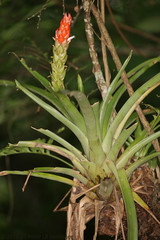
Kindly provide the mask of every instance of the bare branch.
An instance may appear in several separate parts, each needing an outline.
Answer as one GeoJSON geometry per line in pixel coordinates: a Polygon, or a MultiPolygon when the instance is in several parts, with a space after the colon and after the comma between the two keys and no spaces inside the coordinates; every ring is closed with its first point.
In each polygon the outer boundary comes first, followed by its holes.
{"type": "MultiPolygon", "coordinates": [[[[108,64],[107,55],[105,41],[102,33],[101,36],[101,41],[102,53],[104,66],[105,72],[105,77],[107,88],[109,88],[110,82],[111,77],[108,64]]],[[[105,7],[104,0],[101,0],[101,13],[104,24],[105,22],[105,7]]]]}
{"type": "Polygon", "coordinates": [[[115,19],[113,14],[108,0],[106,0],[106,4],[110,15],[111,16],[111,20],[115,27],[117,31],[125,42],[129,47],[130,48],[138,53],[138,54],[143,56],[146,57],[146,55],[132,45],[125,36],[119,27],[115,19]]]}
{"type": "Polygon", "coordinates": [[[85,0],[81,1],[83,2],[84,15],[85,29],[88,42],[89,48],[90,56],[92,60],[93,66],[93,72],[95,76],[97,85],[102,95],[103,100],[105,96],[107,91],[107,87],[104,79],[103,74],[101,70],[101,67],[98,60],[97,54],[95,48],[93,32],[92,27],[90,13],[90,8],[92,4],[91,4],[90,0],[85,0]]]}

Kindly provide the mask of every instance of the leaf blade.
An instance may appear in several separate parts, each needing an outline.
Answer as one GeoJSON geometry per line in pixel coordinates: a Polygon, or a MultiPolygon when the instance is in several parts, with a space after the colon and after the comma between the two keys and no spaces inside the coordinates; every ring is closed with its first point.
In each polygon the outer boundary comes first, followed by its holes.
{"type": "Polygon", "coordinates": [[[88,141],[86,137],[82,131],[75,125],[70,121],[54,108],[52,107],[48,104],[39,98],[34,94],[32,93],[21,85],[17,80],[16,83],[17,87],[21,90],[27,95],[34,101],[47,111],[58,120],[60,121],[72,131],[76,136],[79,140],[86,154],[88,151],[88,141]]]}
{"type": "Polygon", "coordinates": [[[153,134],[142,140],[130,148],[127,148],[119,158],[116,162],[116,166],[118,170],[119,169],[125,166],[130,158],[140,149],[155,139],[159,137],[160,137],[160,131],[157,131],[159,132],[153,134]]]}
{"type": "Polygon", "coordinates": [[[128,240],[137,240],[138,238],[138,226],[137,219],[136,210],[133,198],[132,191],[131,189],[124,169],[120,169],[118,172],[120,184],[120,186],[123,197],[125,203],[125,207],[127,216],[128,232],[128,240]]]}
{"type": "Polygon", "coordinates": [[[3,176],[11,174],[12,175],[26,175],[30,174],[32,176],[45,179],[50,180],[51,180],[67,184],[73,186],[75,186],[76,188],[77,185],[73,180],[63,177],[52,174],[45,173],[41,173],[30,171],[18,171],[14,170],[16,171],[4,171],[0,172],[0,176],[3,176]]]}
{"type": "Polygon", "coordinates": [[[110,150],[112,145],[113,139],[117,139],[124,126],[128,119],[136,108],[139,103],[152,91],[158,86],[160,85],[160,73],[157,74],[144,84],[138,89],[135,92],[127,101],[120,110],[113,121],[103,141],[103,144],[102,144],[104,151],[106,154],[109,153],[110,150]]]}

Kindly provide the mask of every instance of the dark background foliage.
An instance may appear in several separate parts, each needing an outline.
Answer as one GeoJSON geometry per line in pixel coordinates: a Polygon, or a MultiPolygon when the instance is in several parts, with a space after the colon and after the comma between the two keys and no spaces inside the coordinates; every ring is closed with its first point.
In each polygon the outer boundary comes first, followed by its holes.
{"type": "MultiPolygon", "coordinates": [[[[46,77],[49,76],[50,68],[50,57],[52,54],[53,37],[61,19],[64,11],[71,13],[74,19],[76,15],[75,8],[77,4],[81,7],[81,1],[69,0],[62,1],[54,0],[47,1],[25,0],[18,0],[14,1],[6,0],[0,0],[0,80],[9,80],[14,82],[15,79],[23,83],[28,83],[37,84],[36,80],[23,68],[13,53],[24,58],[29,66],[38,71],[46,77]]],[[[31,178],[23,194],[21,190],[26,177],[15,176],[9,177],[0,177],[0,239],[65,239],[66,216],[66,212],[59,212],[53,213],[53,209],[59,202],[69,189],[69,187],[62,184],[45,180],[31,178]]],[[[19,140],[34,140],[42,136],[30,128],[30,126],[48,128],[54,131],[58,131],[62,126],[55,120],[18,90],[17,92],[14,86],[6,86],[0,82],[0,148],[5,147],[9,142],[15,143],[19,140]]],[[[160,4],[159,0],[148,0],[144,1],[112,0],[110,3],[116,21],[137,29],[142,33],[142,36],[122,29],[123,32],[132,45],[143,53],[143,57],[135,52],[128,67],[130,69],[146,59],[160,55],[160,4]],[[152,39],[149,39],[144,36],[143,32],[149,33],[152,39]],[[157,37],[157,40],[153,39],[153,35],[157,37]]],[[[83,17],[83,11],[81,11],[71,30],[71,34],[75,36],[70,45],[68,52],[69,57],[67,62],[68,68],[67,75],[65,81],[66,87],[72,89],[77,89],[77,73],[80,74],[83,80],[86,94],[94,101],[100,98],[92,72],[92,65],[89,56],[88,47],[85,35],[83,17]]],[[[6,169],[31,169],[39,166],[56,166],[60,164],[53,160],[33,155],[17,155],[6,158],[0,158],[0,170],[6,169]]],[[[128,56],[130,50],[113,25],[106,9],[106,20],[108,29],[122,61],[128,56]]],[[[159,71],[159,65],[156,65],[142,77],[139,83],[134,86],[135,88],[141,84],[154,74],[159,71]]],[[[158,107],[158,98],[159,90],[156,90],[152,96],[147,98],[146,102],[158,107]]],[[[110,55],[108,55],[109,64],[112,77],[116,74],[116,70],[110,55]]],[[[96,47],[101,63],[102,62],[100,41],[95,35],[96,47]]],[[[63,136],[71,142],[76,141],[68,130],[63,136]]],[[[95,33],[100,34],[93,19],[95,33]]],[[[91,239],[90,233],[86,233],[86,239],[91,239]]],[[[89,230],[93,229],[93,223],[90,223],[89,230]]],[[[61,205],[63,206],[67,205],[67,200],[61,205]]]]}

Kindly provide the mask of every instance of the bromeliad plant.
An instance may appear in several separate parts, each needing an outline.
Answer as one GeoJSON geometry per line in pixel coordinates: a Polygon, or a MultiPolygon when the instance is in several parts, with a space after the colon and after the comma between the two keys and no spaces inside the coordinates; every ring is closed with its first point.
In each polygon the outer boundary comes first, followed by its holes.
{"type": "MultiPolygon", "coordinates": [[[[80,187],[82,192],[90,199],[99,201],[107,201],[112,195],[114,187],[122,194],[127,215],[128,227],[128,239],[138,239],[138,230],[136,213],[134,200],[140,204],[145,205],[143,201],[131,188],[129,182],[130,176],[139,166],[160,155],[160,152],[148,152],[152,141],[160,136],[160,130],[149,136],[145,130],[140,131],[138,118],[135,109],[151,91],[160,85],[160,73],[154,76],[137,89],[133,95],[128,99],[116,114],[116,107],[119,100],[126,90],[126,88],[121,78],[122,73],[126,67],[131,57],[131,53],[124,63],[121,69],[111,83],[106,94],[105,98],[101,103],[95,102],[92,106],[83,91],[69,91],[64,88],[64,79],[66,72],[67,49],[71,40],[70,33],[71,15],[65,14],[55,35],[55,43],[53,47],[53,55],[51,65],[51,82],[41,75],[27,66],[24,59],[19,60],[27,70],[43,85],[44,89],[29,85],[23,85],[16,81],[16,87],[22,91],[55,118],[62,123],[73,132],[81,144],[83,150],[82,152],[64,139],[48,129],[39,128],[41,129],[32,128],[49,138],[48,143],[40,139],[33,141],[21,141],[16,144],[11,144],[0,151],[0,156],[4,156],[12,154],[31,153],[46,155],[65,163],[66,167],[42,167],[27,171],[4,171],[0,172],[1,176],[11,174],[26,175],[53,180],[71,185],[75,187],[80,187]],[[74,97],[80,109],[79,111],[76,106],[69,98],[74,97]],[[68,175],[70,178],[60,176],[61,174],[68,175]],[[53,144],[53,141],[59,143],[61,146],[53,144]],[[58,153],[61,157],[54,156],[58,153]],[[65,156],[66,160],[60,158],[65,156]],[[134,158],[134,161],[130,161],[134,158]]],[[[160,60],[160,56],[147,61],[137,66],[128,73],[129,80],[132,85],[147,69],[160,60]]],[[[159,114],[150,125],[156,130],[160,120],[159,114]]],[[[82,79],[78,76],[79,89],[82,89],[82,79]]]]}

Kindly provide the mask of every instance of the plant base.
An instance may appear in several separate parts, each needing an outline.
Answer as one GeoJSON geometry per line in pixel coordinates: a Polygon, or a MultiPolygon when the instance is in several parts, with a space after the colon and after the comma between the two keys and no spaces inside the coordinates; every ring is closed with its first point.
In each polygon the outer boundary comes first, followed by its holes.
{"type": "MultiPolygon", "coordinates": [[[[111,236],[115,236],[117,231],[116,229],[119,228],[119,233],[117,234],[122,236],[122,232],[120,224],[121,217],[117,218],[118,214],[116,205],[116,201],[109,202],[94,200],[92,200],[85,196],[78,201],[80,202],[76,202],[76,196],[81,191],[72,191],[70,202],[68,206],[67,223],[67,235],[66,239],[79,240],[84,240],[84,232],[86,228],[86,224],[95,217],[95,227],[94,240],[96,239],[97,234],[111,236]],[[116,220],[119,220],[118,224],[116,220]]],[[[153,171],[146,165],[134,172],[130,180],[131,187],[144,201],[150,208],[153,214],[159,219],[160,217],[160,185],[156,179],[153,171]]],[[[160,239],[160,226],[153,218],[149,213],[137,204],[136,205],[138,222],[139,230],[139,239],[146,240],[150,239],[155,240],[160,239]]],[[[125,236],[127,236],[127,222],[122,199],[120,199],[121,212],[123,216],[122,223],[123,221],[123,228],[125,236]]]]}

